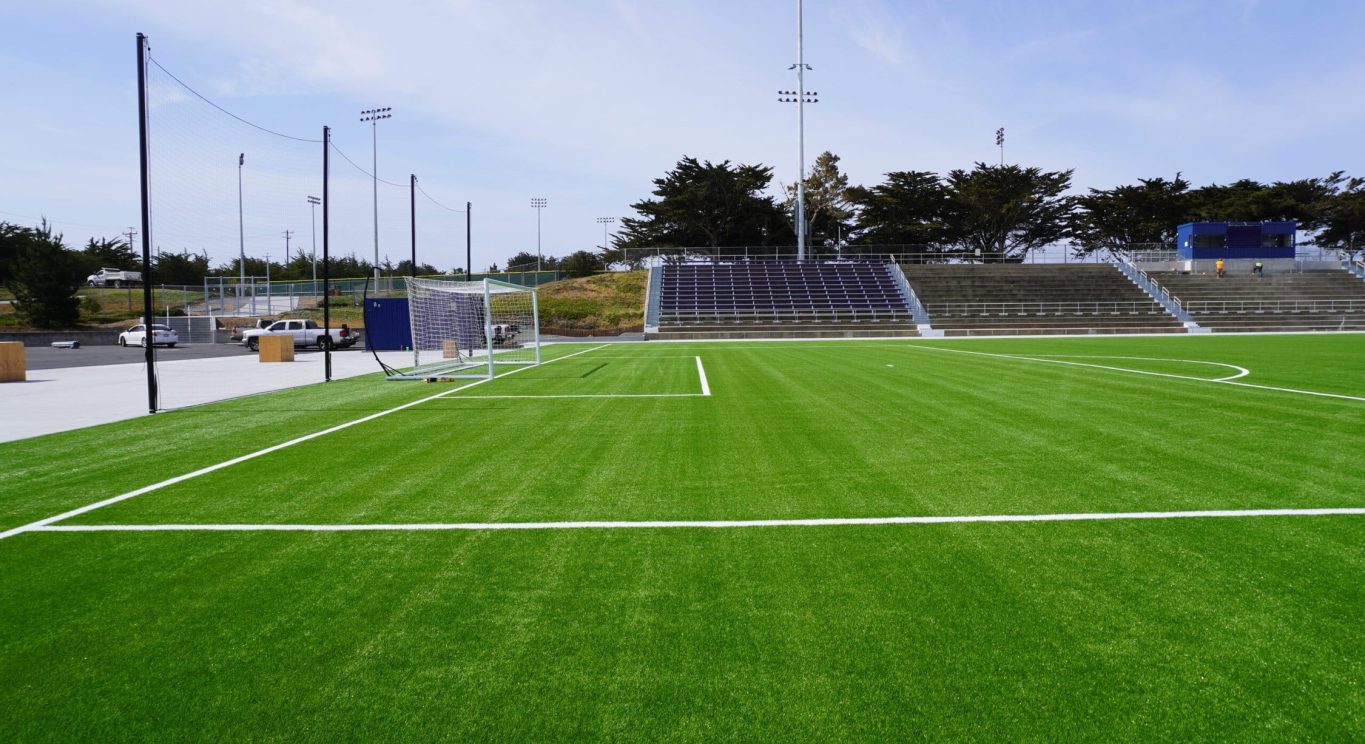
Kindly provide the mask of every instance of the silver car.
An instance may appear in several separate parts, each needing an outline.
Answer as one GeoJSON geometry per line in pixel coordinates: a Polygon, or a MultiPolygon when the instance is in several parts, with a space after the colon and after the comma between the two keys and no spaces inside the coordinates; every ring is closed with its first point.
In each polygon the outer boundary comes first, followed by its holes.
{"type": "MultiPolygon", "coordinates": [[[[145,324],[138,324],[119,334],[119,345],[125,347],[131,344],[145,347],[147,343],[147,333],[145,324]]],[[[178,342],[178,335],[174,330],[163,324],[151,324],[153,345],[163,345],[172,349],[178,342]]]]}

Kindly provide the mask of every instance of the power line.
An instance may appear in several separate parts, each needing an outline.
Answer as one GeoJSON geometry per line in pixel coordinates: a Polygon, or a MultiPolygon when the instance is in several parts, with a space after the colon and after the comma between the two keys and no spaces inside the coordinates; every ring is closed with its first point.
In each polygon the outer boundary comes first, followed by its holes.
{"type": "Polygon", "coordinates": [[[181,86],[204,102],[235,120],[259,130],[286,139],[308,143],[320,143],[322,140],[296,137],[277,132],[249,121],[231,112],[204,96],[182,81],[153,58],[149,57],[149,61],[181,86]]]}
{"type": "Polygon", "coordinates": [[[417,185],[417,190],[422,193],[425,197],[438,207],[452,212],[461,213],[466,213],[467,209],[459,209],[451,208],[443,204],[432,197],[422,188],[419,181],[417,185]]]}
{"type": "MultiPolygon", "coordinates": [[[[368,177],[376,178],[374,174],[360,166],[339,149],[334,142],[331,146],[345,161],[352,165],[355,169],[368,177]]],[[[403,188],[408,188],[408,184],[401,184],[392,182],[377,177],[378,182],[388,185],[403,188]]]]}

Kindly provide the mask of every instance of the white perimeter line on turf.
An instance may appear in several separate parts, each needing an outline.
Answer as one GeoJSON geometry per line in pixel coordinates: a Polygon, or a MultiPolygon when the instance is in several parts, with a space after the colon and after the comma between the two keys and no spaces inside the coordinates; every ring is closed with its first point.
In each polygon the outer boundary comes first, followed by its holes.
{"type": "Polygon", "coordinates": [[[620,529],[802,527],[930,524],[1052,522],[1188,519],[1205,518],[1292,517],[1312,516],[1365,515],[1365,508],[1316,508],[1312,509],[1266,509],[1141,512],[947,516],[734,520],[582,521],[540,522],[369,524],[171,524],[149,525],[56,525],[32,527],[32,532],[149,532],[172,531],[245,532],[474,531],[521,530],[620,529]]]}
{"type": "Polygon", "coordinates": [[[991,357],[1004,359],[1093,368],[1143,375],[1185,380],[1304,395],[1361,402],[1365,402],[1365,397],[1239,382],[1231,379],[1214,379],[1167,373],[1132,369],[1106,365],[1093,364],[1030,356],[983,352],[918,344],[909,344],[902,346],[888,348],[904,348],[991,357]]]}
{"type": "MultiPolygon", "coordinates": [[[[216,471],[332,433],[437,399],[468,388],[536,367],[528,366],[519,368],[498,377],[481,379],[450,390],[369,415],[206,467],[147,486],[0,533],[0,540],[123,501],[216,471]]],[[[608,346],[604,344],[547,361],[546,364],[587,353],[608,346]]]]}
{"type": "Polygon", "coordinates": [[[709,397],[711,394],[706,373],[700,356],[696,356],[695,358],[701,386],[701,395],[704,396],[709,397]]]}
{"type": "Polygon", "coordinates": [[[450,400],[490,400],[513,399],[589,399],[642,398],[672,398],[703,397],[707,394],[697,393],[655,393],[653,394],[556,394],[534,395],[482,395],[458,396],[450,398],[450,400]]]}

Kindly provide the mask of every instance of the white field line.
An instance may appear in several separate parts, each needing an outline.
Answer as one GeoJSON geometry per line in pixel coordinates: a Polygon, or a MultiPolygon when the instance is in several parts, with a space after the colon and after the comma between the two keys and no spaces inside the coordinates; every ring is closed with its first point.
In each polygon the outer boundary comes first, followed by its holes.
{"type": "Polygon", "coordinates": [[[639,359],[680,358],[695,359],[697,365],[702,391],[698,393],[656,393],[634,394],[537,394],[515,395],[463,395],[450,398],[450,400],[552,399],[611,399],[622,398],[626,399],[710,397],[711,393],[705,371],[699,355],[650,357],[646,356],[630,357],[610,357],[600,355],[594,359],[639,359]]]}
{"type": "Polygon", "coordinates": [[[1084,363],[1034,356],[993,353],[915,344],[909,344],[895,348],[905,348],[990,357],[1005,359],[1101,369],[1143,375],[1272,391],[1361,402],[1365,402],[1365,397],[1240,382],[1230,378],[1205,378],[1169,373],[1132,369],[1114,366],[1084,363]]]}
{"type": "Polygon", "coordinates": [[[556,394],[534,395],[482,395],[456,396],[449,400],[486,400],[509,399],[585,399],[648,398],[671,398],[706,397],[701,393],[657,393],[653,394],[556,394]]]}
{"type": "Polygon", "coordinates": [[[46,525],[29,528],[33,532],[283,532],[459,531],[560,530],[585,529],[701,529],[939,524],[1105,521],[1218,518],[1286,517],[1365,515],[1365,508],[1337,508],[1209,510],[1142,512],[1028,514],[790,519],[517,522],[469,523],[354,524],[262,524],[46,525]]]}
{"type": "MultiPolygon", "coordinates": [[[[437,399],[442,398],[456,392],[536,367],[529,366],[519,368],[498,377],[481,379],[446,391],[366,416],[265,448],[153,484],[49,517],[23,526],[0,532],[0,540],[123,501],[244,462],[363,423],[437,399]]],[[[606,347],[602,345],[549,360],[546,364],[580,355],[606,347]]]]}
{"type": "Polygon", "coordinates": [[[1033,354],[1028,356],[1034,358],[1089,359],[1106,359],[1167,362],[1197,364],[1223,367],[1236,370],[1239,374],[1218,378],[1208,378],[1212,381],[1224,382],[1241,378],[1250,374],[1250,370],[1241,366],[1226,363],[1198,360],[1176,359],[1128,356],[1053,354],[1033,354]]]}

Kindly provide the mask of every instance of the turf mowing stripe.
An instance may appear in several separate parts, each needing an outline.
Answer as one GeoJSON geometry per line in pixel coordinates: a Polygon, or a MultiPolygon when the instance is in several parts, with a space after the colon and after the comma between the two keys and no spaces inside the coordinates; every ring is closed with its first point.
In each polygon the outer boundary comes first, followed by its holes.
{"type": "MultiPolygon", "coordinates": [[[[446,391],[309,434],[150,485],[18,527],[0,533],[1,540],[72,517],[114,504],[216,471],[332,433],[437,399],[448,396],[456,392],[537,367],[525,365],[497,377],[481,379],[446,391]]],[[[547,364],[570,358],[606,347],[604,344],[543,362],[547,364]]]]}
{"type": "Polygon", "coordinates": [[[709,397],[711,394],[708,381],[704,367],[700,356],[695,356],[702,391],[700,395],[709,397]]]}
{"type": "Polygon", "coordinates": [[[29,528],[32,532],[149,532],[174,531],[241,532],[257,531],[304,532],[547,530],[594,529],[634,529],[795,527],[984,523],[1152,520],[1206,518],[1282,517],[1365,515],[1365,508],[1338,508],[1219,510],[1191,511],[996,515],[738,520],[588,521],[536,522],[369,524],[173,524],[151,525],[42,525],[29,528]]]}
{"type": "Polygon", "coordinates": [[[1229,378],[1203,378],[1191,376],[1102,365],[1023,355],[1015,355],[964,350],[925,345],[906,345],[898,348],[909,348],[988,357],[1100,369],[1143,375],[1210,383],[1328,398],[1365,402],[1365,397],[1239,382],[1229,378]]]}

